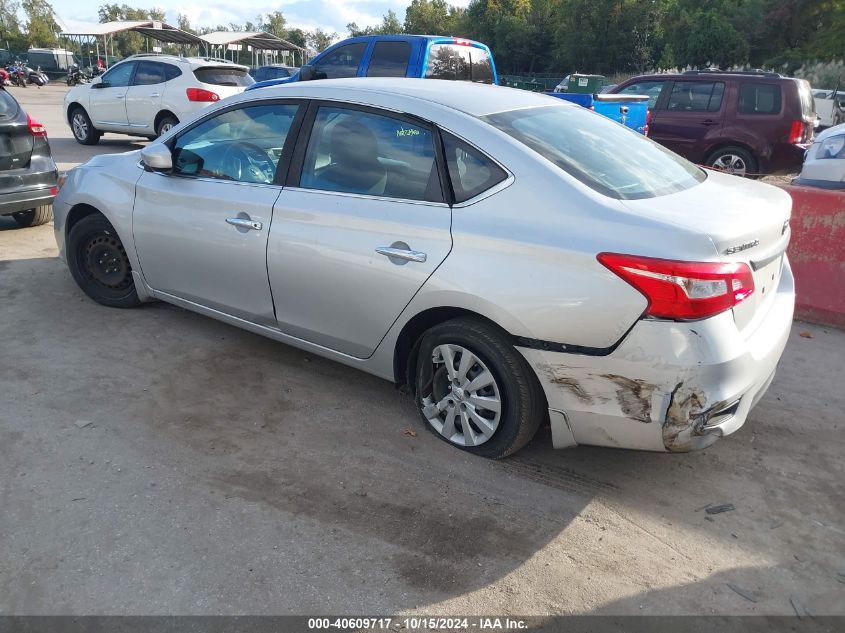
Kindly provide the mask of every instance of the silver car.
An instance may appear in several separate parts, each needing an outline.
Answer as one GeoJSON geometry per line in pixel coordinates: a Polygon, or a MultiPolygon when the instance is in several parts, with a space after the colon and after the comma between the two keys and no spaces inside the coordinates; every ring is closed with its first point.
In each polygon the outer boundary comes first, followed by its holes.
{"type": "Polygon", "coordinates": [[[138,152],[97,157],[68,173],[55,203],[55,233],[61,254],[78,284],[91,298],[107,306],[128,307],[160,299],[409,386],[425,425],[450,444],[485,457],[505,457],[526,444],[543,422],[550,424],[555,447],[589,444],[660,451],[686,451],[705,447],[740,427],[771,381],[791,328],[794,282],[785,252],[789,239],[790,197],[778,188],[701,169],[645,138],[601,116],[551,97],[493,86],[411,79],[353,79],[295,83],[231,96],[138,152]]]}

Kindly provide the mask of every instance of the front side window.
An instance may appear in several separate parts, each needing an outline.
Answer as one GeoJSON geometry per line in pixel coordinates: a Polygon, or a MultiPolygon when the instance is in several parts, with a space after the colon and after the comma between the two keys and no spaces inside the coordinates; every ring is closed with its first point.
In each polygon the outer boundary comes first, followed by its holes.
{"type": "Polygon", "coordinates": [[[456,203],[462,203],[489,189],[507,178],[507,173],[492,160],[468,144],[448,133],[442,133],[444,152],[456,203]]]}
{"type": "Polygon", "coordinates": [[[765,84],[753,83],[740,85],[740,93],[738,107],[738,114],[757,114],[770,115],[780,113],[781,107],[781,89],[779,85],[775,84],[765,84]]]}
{"type": "Polygon", "coordinates": [[[337,78],[355,77],[363,55],[366,49],[367,44],[363,41],[342,46],[328,54],[322,59],[314,65],[315,72],[328,79],[337,78]]]}
{"type": "Polygon", "coordinates": [[[656,81],[641,81],[630,85],[618,91],[618,94],[645,95],[649,97],[648,104],[648,109],[654,109],[665,82],[661,80],[656,81]]]}
{"type": "Polygon", "coordinates": [[[406,74],[412,48],[408,42],[398,42],[382,41],[376,43],[371,57],[366,76],[373,77],[404,77],[406,74]]]}
{"type": "Polygon", "coordinates": [[[302,188],[402,199],[436,202],[443,201],[435,157],[432,133],[430,129],[390,116],[365,111],[332,107],[320,107],[315,119],[304,161],[300,183],[302,188]]]}
{"type": "Polygon", "coordinates": [[[102,80],[104,87],[112,88],[115,87],[125,87],[129,85],[133,70],[135,66],[135,62],[128,62],[119,64],[104,74],[102,80]]]}
{"type": "Polygon", "coordinates": [[[179,136],[173,148],[173,172],[180,175],[206,177],[239,182],[265,184],[272,183],[291,126],[298,109],[296,104],[271,104],[246,107],[227,111],[207,120],[179,136]]]}
{"type": "Polygon", "coordinates": [[[133,80],[133,85],[154,85],[165,81],[164,70],[162,64],[156,62],[144,61],[140,61],[133,80]]]}
{"type": "Polygon", "coordinates": [[[725,87],[723,82],[677,81],[673,83],[666,110],[678,112],[718,112],[721,108],[725,87]]]}
{"type": "Polygon", "coordinates": [[[609,197],[620,199],[643,199],[685,190],[705,180],[706,174],[695,165],[639,134],[619,125],[607,118],[585,109],[561,105],[515,110],[480,117],[485,121],[508,134],[587,186],[609,197]]]}
{"type": "Polygon", "coordinates": [[[439,79],[465,81],[492,84],[493,78],[492,61],[489,54],[486,50],[470,46],[454,44],[435,44],[429,50],[429,54],[425,77],[431,79],[439,79]]]}

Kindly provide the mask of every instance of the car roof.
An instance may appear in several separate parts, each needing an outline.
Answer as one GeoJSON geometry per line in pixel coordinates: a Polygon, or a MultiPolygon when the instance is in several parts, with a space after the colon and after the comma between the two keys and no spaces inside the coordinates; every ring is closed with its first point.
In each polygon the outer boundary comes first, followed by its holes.
{"type": "Polygon", "coordinates": [[[794,81],[793,78],[785,77],[772,73],[744,72],[739,71],[735,72],[724,71],[718,72],[696,71],[685,73],[667,73],[638,75],[627,80],[623,83],[629,83],[647,80],[681,80],[685,81],[706,80],[711,80],[741,79],[744,81],[762,81],[770,83],[773,81],[783,80],[794,81]]]}
{"type": "Polygon", "coordinates": [[[463,81],[410,78],[346,78],[298,82],[266,87],[243,93],[246,98],[324,98],[333,99],[340,98],[350,101],[374,101],[374,95],[390,95],[431,102],[475,116],[517,109],[563,104],[560,99],[528,91],[463,81]]]}

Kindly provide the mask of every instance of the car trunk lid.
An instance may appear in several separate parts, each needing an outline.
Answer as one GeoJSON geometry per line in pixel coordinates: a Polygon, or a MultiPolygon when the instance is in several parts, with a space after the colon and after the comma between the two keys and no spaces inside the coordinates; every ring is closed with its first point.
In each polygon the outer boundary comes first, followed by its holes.
{"type": "Polygon", "coordinates": [[[766,310],[780,279],[784,254],[790,237],[789,222],[792,204],[790,196],[780,189],[722,173],[708,171],[708,179],[702,183],[685,191],[649,199],[624,201],[626,206],[639,214],[705,233],[715,245],[714,261],[746,263],[751,269],[755,286],[753,294],[733,308],[735,321],[741,330],[749,326],[761,310],[766,310]]]}
{"type": "Polygon", "coordinates": [[[33,137],[29,129],[26,116],[20,109],[16,101],[4,90],[0,89],[0,171],[5,171],[22,168],[28,165],[33,149],[33,137]]]}

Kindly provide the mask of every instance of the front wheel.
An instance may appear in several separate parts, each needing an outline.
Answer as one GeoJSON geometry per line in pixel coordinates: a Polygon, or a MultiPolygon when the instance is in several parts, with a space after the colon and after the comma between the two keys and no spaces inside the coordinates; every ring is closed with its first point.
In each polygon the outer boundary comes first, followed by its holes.
{"type": "Polygon", "coordinates": [[[76,106],[71,115],[71,127],[76,141],[81,144],[86,145],[94,145],[98,143],[102,134],[95,129],[89,117],[83,108],[76,106]]]}
{"type": "Polygon", "coordinates": [[[545,398],[533,369],[497,328],[480,320],[462,317],[437,325],[424,334],[420,342],[415,372],[415,398],[425,425],[443,440],[463,450],[494,459],[511,455],[530,441],[546,414],[545,398]]]}
{"type": "Polygon", "coordinates": [[[67,263],[73,277],[82,290],[91,298],[104,306],[125,308],[134,307],[141,303],[136,292],[131,266],[123,244],[109,221],[101,214],[92,214],[81,219],[71,230],[67,239],[67,263]]]}

